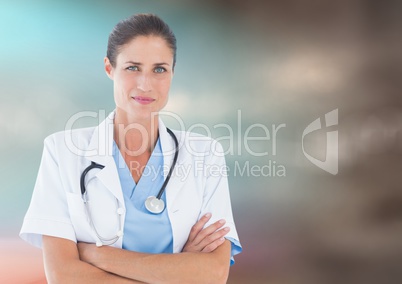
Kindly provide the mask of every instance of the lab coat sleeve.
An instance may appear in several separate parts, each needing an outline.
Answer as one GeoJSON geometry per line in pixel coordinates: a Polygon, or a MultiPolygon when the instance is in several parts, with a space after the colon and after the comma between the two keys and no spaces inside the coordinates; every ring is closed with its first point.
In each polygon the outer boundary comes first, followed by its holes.
{"type": "Polygon", "coordinates": [[[21,238],[35,246],[42,247],[42,235],[46,235],[68,239],[76,242],[76,236],[69,216],[66,195],[61,179],[59,168],[59,161],[56,150],[54,134],[46,138],[44,142],[44,149],[38,174],[30,205],[24,219],[20,234],[21,238]]]}
{"type": "Polygon", "coordinates": [[[219,142],[213,141],[210,151],[210,153],[205,160],[205,169],[206,181],[203,199],[203,203],[200,217],[209,212],[213,215],[205,227],[221,219],[227,220],[225,226],[229,227],[230,229],[229,233],[225,236],[232,244],[231,257],[231,266],[234,262],[233,256],[241,252],[242,248],[238,236],[233,217],[231,205],[227,174],[227,167],[225,161],[223,148],[219,142]]]}

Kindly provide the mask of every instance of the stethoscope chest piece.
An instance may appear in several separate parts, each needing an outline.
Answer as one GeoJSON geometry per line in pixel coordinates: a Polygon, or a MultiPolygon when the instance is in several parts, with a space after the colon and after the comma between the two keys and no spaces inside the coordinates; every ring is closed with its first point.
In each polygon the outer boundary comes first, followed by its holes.
{"type": "Polygon", "coordinates": [[[157,214],[161,213],[165,208],[165,205],[163,200],[158,198],[154,196],[149,196],[146,200],[145,202],[145,206],[148,211],[152,213],[157,214]]]}
{"type": "Polygon", "coordinates": [[[172,131],[168,128],[167,127],[166,131],[170,134],[173,139],[175,143],[175,152],[173,160],[172,165],[162,186],[157,196],[150,196],[146,199],[145,204],[145,208],[151,213],[156,214],[160,214],[165,208],[165,203],[162,199],[162,195],[168,183],[176,164],[178,157],[179,145],[176,137],[172,131]]]}

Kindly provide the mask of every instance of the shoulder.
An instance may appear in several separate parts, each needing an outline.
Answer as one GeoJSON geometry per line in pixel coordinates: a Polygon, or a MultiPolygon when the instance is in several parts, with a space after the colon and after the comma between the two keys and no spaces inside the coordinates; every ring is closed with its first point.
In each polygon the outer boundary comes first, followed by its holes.
{"type": "Polygon", "coordinates": [[[196,156],[203,156],[210,155],[219,156],[223,156],[223,149],[221,144],[216,140],[211,137],[196,133],[192,132],[185,131],[179,130],[172,130],[178,140],[180,149],[183,149],[187,152],[196,156]]]}
{"type": "Polygon", "coordinates": [[[44,143],[45,147],[50,147],[54,149],[60,150],[60,151],[68,149],[74,154],[76,149],[84,149],[88,146],[92,136],[96,127],[86,127],[88,128],[68,129],[70,130],[59,131],[49,135],[44,139],[44,143]]]}
{"type": "Polygon", "coordinates": [[[56,132],[52,134],[51,134],[44,139],[45,143],[48,142],[52,141],[58,143],[68,140],[73,140],[71,141],[76,142],[88,141],[90,140],[94,131],[96,127],[88,127],[86,128],[82,128],[65,130],[56,132]]]}

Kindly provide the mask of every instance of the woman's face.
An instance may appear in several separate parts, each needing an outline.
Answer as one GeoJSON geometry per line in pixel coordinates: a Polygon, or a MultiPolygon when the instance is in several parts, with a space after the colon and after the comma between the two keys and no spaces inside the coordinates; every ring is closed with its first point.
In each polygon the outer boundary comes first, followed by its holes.
{"type": "Polygon", "coordinates": [[[151,114],[158,112],[167,104],[168,95],[173,75],[173,52],[164,39],[158,36],[138,36],[125,45],[121,47],[116,59],[116,66],[112,67],[108,58],[105,58],[105,69],[107,74],[114,82],[114,95],[117,111],[127,112],[127,116],[136,120],[147,120],[151,118],[151,114]]]}

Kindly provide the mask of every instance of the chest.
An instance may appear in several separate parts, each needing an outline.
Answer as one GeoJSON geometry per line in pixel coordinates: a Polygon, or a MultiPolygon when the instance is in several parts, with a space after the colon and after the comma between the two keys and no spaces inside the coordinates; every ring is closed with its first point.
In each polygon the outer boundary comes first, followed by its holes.
{"type": "Polygon", "coordinates": [[[132,177],[137,185],[146,168],[151,155],[150,153],[145,153],[143,154],[138,156],[124,155],[124,160],[130,172],[132,177]]]}

